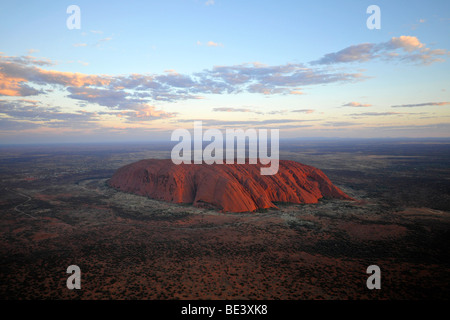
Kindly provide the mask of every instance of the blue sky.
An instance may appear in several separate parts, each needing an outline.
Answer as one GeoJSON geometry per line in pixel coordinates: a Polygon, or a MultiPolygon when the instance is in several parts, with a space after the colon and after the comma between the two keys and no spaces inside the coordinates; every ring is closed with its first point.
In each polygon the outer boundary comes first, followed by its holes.
{"type": "Polygon", "coordinates": [[[170,1],[78,1],[2,2],[0,15],[0,143],[114,141],[166,139],[175,128],[192,128],[193,120],[203,120],[206,126],[222,129],[230,127],[249,128],[278,128],[282,137],[448,137],[450,133],[450,83],[449,79],[450,21],[450,1],[215,1],[174,0],[170,1]],[[367,6],[377,4],[381,10],[381,30],[369,30],[366,26],[367,6]],[[68,6],[73,4],[80,8],[81,29],[69,30],[66,25],[68,6]]]}

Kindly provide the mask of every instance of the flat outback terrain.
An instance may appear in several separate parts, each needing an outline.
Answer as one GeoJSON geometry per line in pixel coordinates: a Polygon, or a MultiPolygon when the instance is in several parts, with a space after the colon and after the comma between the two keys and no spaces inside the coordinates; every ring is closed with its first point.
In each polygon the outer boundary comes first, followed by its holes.
{"type": "Polygon", "coordinates": [[[107,182],[118,168],[138,160],[170,158],[171,146],[154,144],[102,145],[9,146],[0,148],[0,299],[339,299],[448,299],[450,293],[450,140],[423,140],[285,141],[281,144],[280,158],[299,162],[321,169],[332,182],[355,201],[321,199],[318,204],[298,204],[276,203],[278,207],[249,213],[225,213],[215,210],[164,202],[118,191],[110,187],[107,182]],[[70,290],[66,287],[67,269],[72,264],[81,268],[81,290],[70,290]],[[381,290],[368,290],[366,268],[377,264],[381,270],[381,290]]]}

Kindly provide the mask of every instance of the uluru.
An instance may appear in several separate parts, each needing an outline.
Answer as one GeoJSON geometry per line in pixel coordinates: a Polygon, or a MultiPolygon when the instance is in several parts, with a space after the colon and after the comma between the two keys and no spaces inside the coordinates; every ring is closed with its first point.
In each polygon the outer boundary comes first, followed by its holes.
{"type": "Polygon", "coordinates": [[[109,185],[121,191],[149,197],[149,198],[176,203],[192,204],[197,207],[213,208],[226,212],[251,212],[259,209],[276,208],[275,202],[302,204],[317,203],[320,198],[328,198],[353,200],[331,182],[325,174],[319,169],[293,161],[285,160],[280,160],[278,173],[274,175],[260,175],[261,164],[183,164],[176,165],[169,159],[147,159],[126,165],[118,169],[109,181],[109,185]]]}
{"type": "Polygon", "coordinates": [[[146,159],[125,166],[118,169],[109,181],[109,185],[121,191],[149,197],[154,199],[177,203],[188,203],[198,207],[214,208],[226,212],[250,212],[259,209],[276,208],[275,202],[300,203],[317,203],[320,198],[329,198],[351,200],[353,199],[331,183],[330,179],[319,169],[293,161],[285,160],[280,160],[278,173],[274,175],[260,175],[261,164],[204,164],[183,164],[176,165],[169,159],[146,159]]]}

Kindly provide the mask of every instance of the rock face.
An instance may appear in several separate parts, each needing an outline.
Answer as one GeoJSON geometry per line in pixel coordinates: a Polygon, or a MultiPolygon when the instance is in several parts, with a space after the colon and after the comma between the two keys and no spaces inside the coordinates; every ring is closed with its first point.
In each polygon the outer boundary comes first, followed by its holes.
{"type": "Polygon", "coordinates": [[[119,190],[149,197],[155,199],[178,203],[191,203],[196,207],[216,208],[226,212],[247,212],[265,208],[276,208],[275,202],[304,203],[317,203],[320,198],[335,198],[349,200],[353,200],[334,185],[321,170],[292,161],[280,160],[278,173],[274,175],[260,175],[261,164],[184,164],[176,165],[169,159],[149,159],[139,161],[125,166],[117,170],[109,181],[109,185],[119,190]]]}

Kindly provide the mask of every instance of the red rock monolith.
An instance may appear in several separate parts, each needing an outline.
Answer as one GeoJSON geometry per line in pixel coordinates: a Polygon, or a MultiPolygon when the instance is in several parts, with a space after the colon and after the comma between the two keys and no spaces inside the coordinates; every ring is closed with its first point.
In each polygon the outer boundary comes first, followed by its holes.
{"type": "Polygon", "coordinates": [[[130,164],[118,169],[109,181],[109,185],[119,190],[126,192],[144,196],[154,199],[177,203],[191,203],[197,207],[215,208],[227,212],[250,212],[259,209],[276,208],[275,202],[295,203],[299,204],[316,203],[322,198],[334,198],[348,200],[354,200],[333,184],[322,171],[316,168],[293,161],[280,160],[278,173],[274,175],[260,175],[261,164],[187,164],[176,165],[169,159],[147,159],[130,164]]]}

